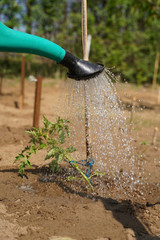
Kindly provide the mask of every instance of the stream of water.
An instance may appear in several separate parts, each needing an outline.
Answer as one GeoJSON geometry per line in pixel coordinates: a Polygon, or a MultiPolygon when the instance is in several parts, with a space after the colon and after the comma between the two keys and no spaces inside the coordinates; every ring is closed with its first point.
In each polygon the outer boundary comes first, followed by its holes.
{"type": "Polygon", "coordinates": [[[138,168],[137,161],[135,154],[135,150],[132,143],[133,140],[129,131],[129,126],[127,123],[127,111],[124,110],[120,99],[116,89],[116,84],[113,84],[116,80],[113,74],[109,70],[105,69],[101,74],[87,81],[77,81],[68,79],[65,86],[66,88],[66,92],[63,116],[72,122],[72,136],[69,143],[71,144],[79,150],[74,155],[75,160],[82,160],[86,159],[86,130],[85,126],[86,122],[85,120],[86,116],[86,102],[87,104],[87,116],[88,120],[87,124],[88,132],[88,140],[91,144],[91,152],[95,162],[94,167],[97,170],[101,172],[105,172],[106,180],[105,184],[101,184],[99,187],[99,193],[104,195],[109,188],[110,196],[112,196],[112,191],[114,191],[125,198],[132,198],[135,192],[138,197],[143,197],[142,185],[145,180],[142,175],[142,165],[141,168],[141,174],[138,168]]]}

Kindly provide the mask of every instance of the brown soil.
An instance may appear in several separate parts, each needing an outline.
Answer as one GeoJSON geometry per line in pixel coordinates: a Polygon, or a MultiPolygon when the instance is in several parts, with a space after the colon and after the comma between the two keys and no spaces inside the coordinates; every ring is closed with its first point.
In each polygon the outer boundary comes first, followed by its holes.
{"type": "MultiPolygon", "coordinates": [[[[136,88],[129,85],[126,89],[127,96],[121,95],[125,103],[130,103],[131,96],[135,96],[138,108],[135,114],[132,134],[135,140],[136,151],[140,156],[141,161],[146,164],[145,171],[147,178],[145,198],[140,199],[135,197],[134,199],[125,199],[115,196],[111,198],[109,192],[103,196],[98,194],[98,190],[95,194],[79,189],[75,192],[70,184],[58,179],[50,177],[46,174],[46,167],[44,167],[43,154],[40,154],[32,160],[33,168],[27,171],[27,178],[22,178],[18,176],[18,170],[17,165],[13,164],[14,158],[26,145],[29,139],[25,131],[32,126],[33,118],[34,83],[26,82],[25,93],[25,102],[23,111],[17,108],[19,100],[19,83],[14,80],[6,80],[3,84],[3,93],[0,97],[0,183],[0,239],[5,240],[21,239],[25,240],[69,239],[90,240],[94,239],[129,240],[156,240],[160,239],[160,194],[159,190],[160,178],[160,112],[158,108],[153,107],[147,108],[147,106],[158,106],[157,101],[157,90],[153,90],[144,88],[136,88]],[[159,128],[155,145],[151,145],[153,132],[155,127],[159,128]],[[139,102],[143,102],[143,107],[146,103],[146,108],[141,112],[139,102]]],[[[58,96],[65,90],[61,88],[61,84],[51,80],[43,80],[43,86],[41,106],[41,120],[44,113],[50,120],[54,120],[57,115],[58,96]]]]}

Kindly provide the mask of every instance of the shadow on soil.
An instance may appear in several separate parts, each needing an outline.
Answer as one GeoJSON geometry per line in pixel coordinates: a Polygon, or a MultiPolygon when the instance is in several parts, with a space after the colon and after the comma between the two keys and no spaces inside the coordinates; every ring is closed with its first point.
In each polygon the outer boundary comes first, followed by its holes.
{"type": "Polygon", "coordinates": [[[150,229],[147,225],[147,223],[145,227],[137,218],[136,215],[136,208],[140,208],[145,209],[145,206],[144,206],[140,204],[136,204],[134,205],[128,200],[120,202],[117,201],[112,199],[100,198],[106,210],[108,210],[112,211],[112,213],[115,219],[121,223],[124,227],[125,228],[129,228],[133,230],[135,234],[135,238],[138,240],[146,239],[147,240],[159,240],[160,238],[156,236],[153,236],[150,229]]]}
{"type": "MultiPolygon", "coordinates": [[[[140,209],[145,210],[146,206],[144,204],[134,203],[134,204],[129,200],[127,200],[120,202],[111,198],[106,198],[99,196],[95,196],[91,194],[87,194],[86,192],[76,191],[67,186],[63,181],[58,181],[54,178],[55,179],[49,179],[49,182],[53,182],[55,183],[62,188],[65,192],[78,195],[79,196],[84,198],[88,198],[94,201],[96,201],[100,200],[103,204],[105,209],[111,211],[115,219],[120,222],[123,226],[123,227],[127,229],[128,228],[133,230],[135,235],[135,238],[134,235],[131,239],[141,240],[145,239],[146,240],[160,240],[159,236],[153,236],[152,232],[147,224],[145,224],[145,226],[140,222],[136,216],[137,215],[136,210],[136,209],[140,209]]],[[[39,181],[43,182],[43,181],[40,177],[39,181]]],[[[155,203],[158,204],[160,203],[155,203]]]]}
{"type": "MultiPolygon", "coordinates": [[[[29,172],[35,175],[39,176],[40,172],[42,177],[39,178],[39,181],[43,183],[47,182],[51,182],[55,183],[65,191],[66,193],[75,194],[81,197],[90,199],[96,202],[97,201],[101,201],[103,204],[105,209],[112,212],[114,218],[122,224],[124,228],[128,229],[128,228],[133,230],[135,235],[135,236],[131,237],[131,239],[141,240],[145,239],[146,240],[160,240],[159,236],[153,236],[153,235],[148,225],[146,224],[143,225],[138,219],[136,215],[137,215],[136,210],[142,210],[142,211],[146,209],[146,206],[149,207],[160,203],[158,202],[149,206],[142,204],[137,203],[133,203],[129,200],[124,200],[120,202],[111,198],[106,198],[99,196],[95,196],[91,194],[87,194],[86,192],[82,191],[76,191],[71,188],[64,183],[62,179],[62,181],[58,180],[54,177],[55,178],[48,178],[44,180],[43,179],[43,175],[44,171],[36,166],[35,164],[35,169],[32,169],[26,170],[26,173],[29,172]]],[[[11,172],[18,173],[18,169],[2,169],[4,170],[0,170],[0,172],[11,172]]],[[[27,174],[25,177],[28,179],[27,174]]]]}

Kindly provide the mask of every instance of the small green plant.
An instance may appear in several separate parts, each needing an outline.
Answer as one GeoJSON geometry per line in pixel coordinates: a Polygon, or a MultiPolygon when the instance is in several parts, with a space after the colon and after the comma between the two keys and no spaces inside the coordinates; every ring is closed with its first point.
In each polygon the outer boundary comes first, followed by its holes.
{"type": "Polygon", "coordinates": [[[140,144],[141,145],[143,145],[148,146],[149,144],[147,140],[143,140],[145,141],[141,141],[140,144]]]}
{"type": "Polygon", "coordinates": [[[72,146],[65,148],[63,144],[65,143],[66,139],[70,137],[70,133],[69,126],[70,121],[65,119],[61,119],[59,116],[55,124],[51,122],[44,116],[43,118],[43,122],[44,126],[41,128],[32,128],[31,130],[27,131],[32,137],[29,143],[15,159],[15,162],[20,161],[19,168],[19,172],[21,176],[23,176],[25,171],[25,169],[27,166],[31,168],[31,165],[30,158],[32,154],[36,154],[39,150],[47,149],[47,153],[45,159],[45,160],[50,159],[52,160],[50,165],[51,167],[51,171],[53,172],[60,171],[61,167],[60,168],[60,163],[63,161],[67,162],[76,170],[80,173],[82,177],[88,184],[93,191],[93,187],[90,180],[81,170],[78,166],[76,162],[71,155],[71,153],[75,152],[76,150],[77,149],[72,146]]]}

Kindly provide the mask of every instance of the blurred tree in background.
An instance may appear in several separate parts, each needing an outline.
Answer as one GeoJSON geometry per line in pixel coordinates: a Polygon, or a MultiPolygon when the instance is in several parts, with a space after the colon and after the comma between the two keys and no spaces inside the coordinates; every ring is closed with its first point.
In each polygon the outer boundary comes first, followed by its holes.
{"type": "Polygon", "coordinates": [[[36,0],[24,0],[22,5],[21,2],[23,1],[18,1],[20,2],[19,5],[21,4],[24,10],[23,13],[21,13],[22,24],[26,27],[26,32],[30,34],[32,34],[34,32],[34,28],[36,28],[37,27],[38,17],[40,17],[39,10],[39,4],[40,2],[36,0]]]}
{"type": "MultiPolygon", "coordinates": [[[[90,61],[103,63],[107,67],[111,67],[115,66],[114,73],[121,73],[123,77],[130,82],[139,84],[147,82],[151,83],[153,76],[155,60],[157,54],[160,50],[160,0],[88,0],[88,32],[92,37],[90,56],[90,61]]],[[[22,1],[18,0],[1,0],[0,5],[0,20],[10,27],[20,27],[20,30],[41,36],[53,41],[79,57],[82,57],[81,28],[81,0],[26,0],[22,1]]],[[[53,70],[56,71],[57,65],[52,64],[53,70]]],[[[46,70],[45,75],[50,74],[46,70]]],[[[160,72],[158,78],[160,83],[160,72]]]]}
{"type": "Polygon", "coordinates": [[[18,14],[19,14],[21,10],[21,6],[19,5],[18,4],[15,0],[1,0],[0,3],[0,21],[1,21],[7,25],[7,26],[12,28],[15,27],[19,26],[19,19],[18,14]]]}

